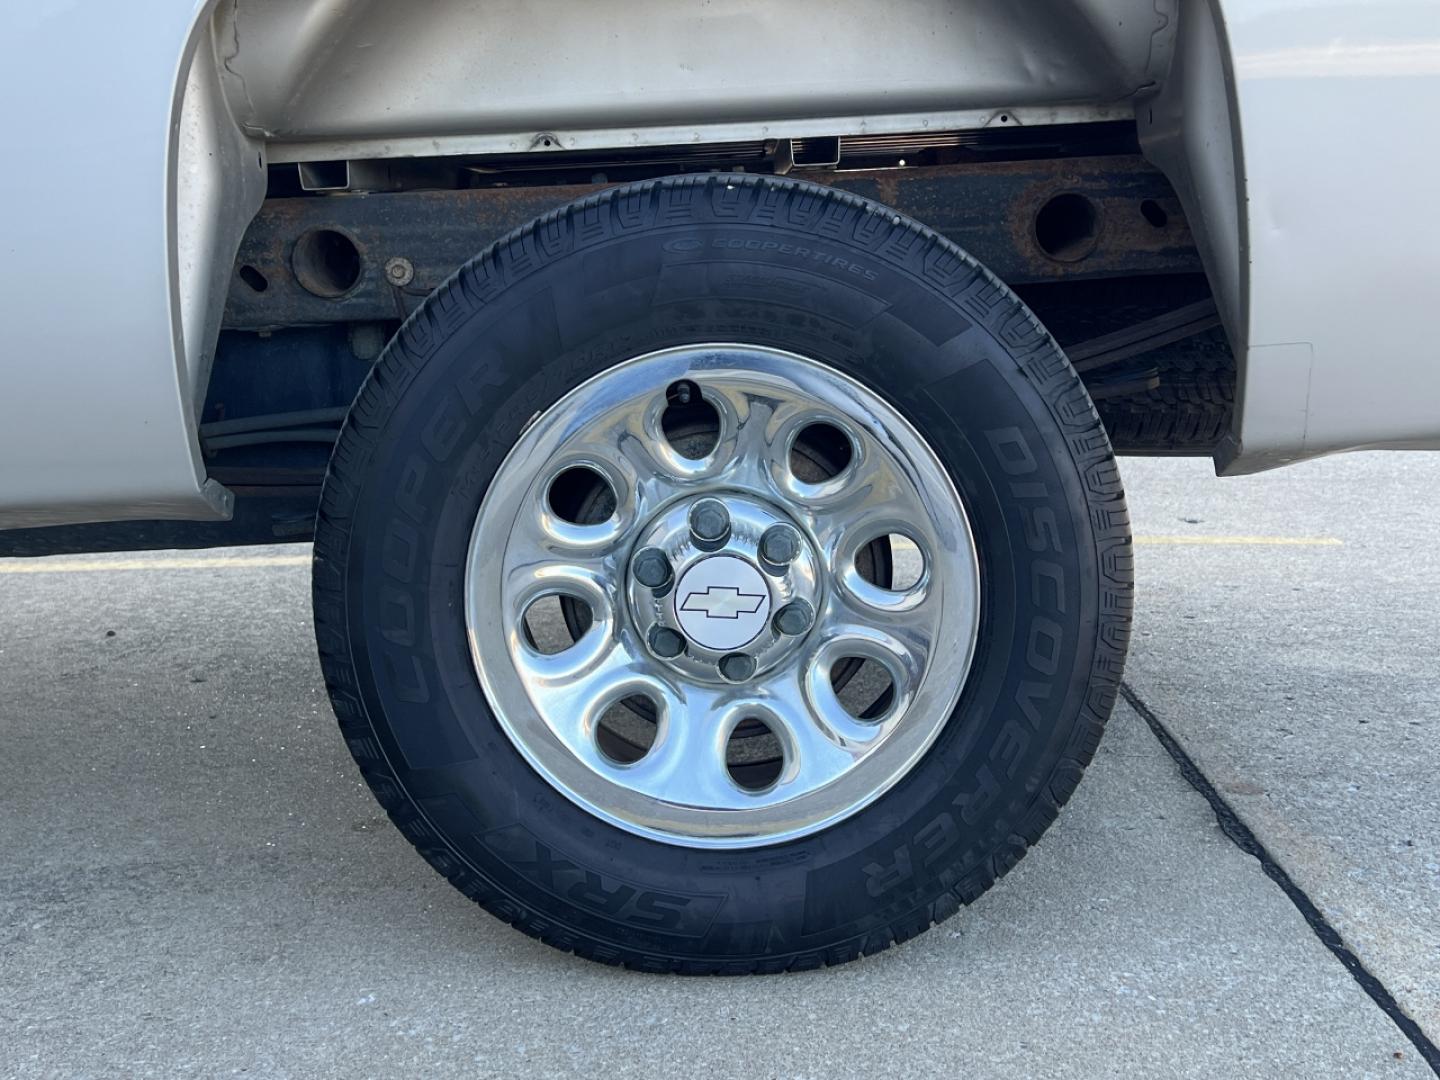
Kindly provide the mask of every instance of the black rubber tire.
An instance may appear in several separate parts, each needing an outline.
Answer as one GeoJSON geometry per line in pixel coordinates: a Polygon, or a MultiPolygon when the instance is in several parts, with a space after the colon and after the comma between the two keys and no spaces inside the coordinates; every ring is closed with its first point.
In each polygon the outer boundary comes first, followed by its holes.
{"type": "Polygon", "coordinates": [[[869,200],[786,179],[712,175],[653,181],[607,191],[550,214],[493,245],[437,290],[400,330],[357,397],[332,458],[318,517],[314,564],[316,631],[324,674],[345,739],[379,801],[433,867],[495,915],[547,943],[598,961],[683,973],[780,971],[844,962],[913,936],[979,896],[1034,844],[1070,795],[1094,752],[1118,690],[1131,616],[1132,572],[1128,517],[1112,449],[1081,382],[1048,334],[1008,289],[942,236],[869,200]],[[905,779],[860,813],[805,839],[752,850],[703,850],[661,843],[609,826],[572,803],[530,769],[490,714],[469,656],[461,598],[467,542],[487,484],[527,420],[589,376],[625,359],[667,346],[716,340],[769,345],[825,361],[886,395],[922,433],[953,476],[974,526],[982,570],[981,639],[960,702],[931,750],[905,779]]]}

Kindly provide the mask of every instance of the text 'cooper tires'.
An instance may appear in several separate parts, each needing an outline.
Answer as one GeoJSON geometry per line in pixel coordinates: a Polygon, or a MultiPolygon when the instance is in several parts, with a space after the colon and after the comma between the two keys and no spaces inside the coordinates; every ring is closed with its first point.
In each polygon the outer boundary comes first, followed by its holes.
{"type": "Polygon", "coordinates": [[[978,896],[1035,842],[1068,797],[1095,749],[1121,677],[1132,600],[1128,520],[1111,448],[1083,387],[1059,349],[1011,292],[945,239],[875,203],[790,180],[706,175],[615,188],[549,215],[491,247],[432,295],[392,342],[355,403],[331,462],[315,543],[315,622],[325,676],[345,738],[381,804],[435,868],[497,916],[554,945],[597,960],[679,972],[763,972],[842,962],[912,936],[978,896]]]}

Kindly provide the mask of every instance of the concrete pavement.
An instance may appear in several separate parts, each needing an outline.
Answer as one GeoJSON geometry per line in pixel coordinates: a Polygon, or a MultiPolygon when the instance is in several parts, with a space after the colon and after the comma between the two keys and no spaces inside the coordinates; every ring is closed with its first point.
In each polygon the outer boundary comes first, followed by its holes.
{"type": "MultiPolygon", "coordinates": [[[[387,1076],[420,1074],[799,1077],[969,1075],[1430,1076],[1413,1045],[1340,964],[1256,860],[1235,846],[1133,709],[1120,706],[1088,778],[1044,842],[976,906],[902,947],[845,968],[772,979],[688,980],[611,971],[555,952],[493,920],[435,876],[390,827],[359,780],[330,719],[310,636],[303,547],[85,558],[0,566],[0,1076],[140,1075],[387,1076]]],[[[1130,684],[1404,1009],[1436,1037],[1437,821],[1434,602],[1437,457],[1365,454],[1253,479],[1214,481],[1203,462],[1125,462],[1138,534],[1141,599],[1130,684]],[[1270,545],[1173,543],[1187,535],[1316,541],[1270,545]]]]}
{"type": "Polygon", "coordinates": [[[1339,931],[1432,1039],[1440,1038],[1440,550],[1434,541],[1440,526],[1440,454],[1367,454],[1335,457],[1256,477],[1216,480],[1203,462],[1127,461],[1124,469],[1138,533],[1221,534],[1244,532],[1340,541],[1343,546],[1301,545],[1246,549],[1183,545],[1137,548],[1139,616],[1126,678],[1339,931]]]}

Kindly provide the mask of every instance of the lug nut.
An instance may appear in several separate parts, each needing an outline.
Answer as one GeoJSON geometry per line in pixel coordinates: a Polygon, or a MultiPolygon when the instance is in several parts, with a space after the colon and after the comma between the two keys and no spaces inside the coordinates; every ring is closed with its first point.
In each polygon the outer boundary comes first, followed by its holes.
{"type": "Polygon", "coordinates": [[[767,563],[780,567],[787,565],[797,557],[800,551],[801,541],[799,534],[793,527],[783,524],[776,524],[767,529],[761,538],[759,546],[760,555],[767,563]]]}
{"type": "Polygon", "coordinates": [[[756,661],[750,656],[739,652],[726,655],[719,662],[719,670],[723,677],[732,682],[741,682],[747,680],[753,675],[756,668],[756,661]]]}
{"type": "Polygon", "coordinates": [[[809,630],[814,621],[814,611],[810,604],[804,600],[795,600],[781,608],[774,616],[773,623],[776,630],[783,634],[793,636],[802,634],[809,630]]]}
{"type": "Polygon", "coordinates": [[[692,535],[697,545],[703,549],[712,550],[721,546],[728,540],[731,528],[730,516],[724,504],[714,498],[707,498],[696,502],[689,512],[689,524],[692,535]]]}
{"type": "Polygon", "coordinates": [[[643,548],[632,560],[632,573],[641,584],[652,589],[663,588],[672,578],[672,568],[664,552],[657,548],[643,548]]]}
{"type": "Polygon", "coordinates": [[[652,651],[659,657],[668,659],[678,656],[686,650],[686,643],[684,637],[672,628],[657,625],[652,628],[649,634],[649,644],[652,651]]]}

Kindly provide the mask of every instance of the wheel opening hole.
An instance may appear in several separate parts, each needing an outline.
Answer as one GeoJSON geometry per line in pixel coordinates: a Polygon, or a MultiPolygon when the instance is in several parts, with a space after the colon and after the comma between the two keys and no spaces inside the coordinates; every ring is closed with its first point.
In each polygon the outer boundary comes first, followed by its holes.
{"type": "Polygon", "coordinates": [[[726,746],[726,768],[735,784],[746,791],[762,791],[769,788],[779,779],[784,767],[784,748],[777,735],[764,720],[754,717],[747,717],[740,722],[731,733],[726,746]]]}
{"type": "Polygon", "coordinates": [[[634,764],[643,758],[654,745],[658,729],[657,710],[653,702],[645,695],[632,695],[621,699],[608,707],[598,720],[596,730],[596,740],[599,750],[608,760],[621,765],[634,764]]]}
{"type": "Polygon", "coordinates": [[[324,228],[307,231],[297,240],[292,255],[292,268],[299,283],[312,294],[324,298],[337,298],[349,292],[359,282],[362,266],[360,252],[353,240],[339,231],[324,228]]]}
{"type": "Polygon", "coordinates": [[[720,431],[720,416],[714,406],[704,398],[697,384],[690,380],[679,380],[666,389],[667,406],[661,416],[661,426],[666,439],[678,455],[691,460],[703,459],[712,453],[718,443],[720,431]]]}
{"type": "Polygon", "coordinates": [[[532,601],[526,609],[521,621],[526,643],[540,655],[556,655],[569,649],[582,637],[593,621],[593,613],[586,602],[574,597],[549,594],[532,601]]]}
{"type": "Polygon", "coordinates": [[[846,433],[837,426],[826,422],[817,422],[805,426],[796,436],[789,453],[789,466],[792,474],[797,480],[812,484],[822,483],[842,473],[851,463],[854,453],[852,442],[846,433]]]}
{"type": "Polygon", "coordinates": [[[1168,214],[1160,204],[1154,200],[1147,199],[1140,202],[1140,212],[1147,222],[1156,229],[1164,229],[1168,223],[1168,214]]]}
{"type": "Polygon", "coordinates": [[[1067,262],[1079,261],[1089,255],[1097,242],[1099,227],[1099,214],[1095,205],[1088,197],[1075,193],[1062,193],[1051,198],[1042,206],[1034,220],[1034,233],[1037,244],[1046,255],[1058,261],[1067,262]]]}
{"type": "Polygon", "coordinates": [[[596,525],[608,520],[615,512],[617,505],[615,492],[607,480],[595,470],[587,466],[573,466],[559,473],[551,483],[546,497],[551,509],[561,520],[578,525],[596,525]]]}
{"type": "Polygon", "coordinates": [[[918,545],[908,536],[901,533],[892,533],[877,539],[856,554],[856,570],[860,577],[872,585],[888,591],[906,592],[918,585],[925,573],[925,557],[918,545]],[[875,551],[878,546],[884,553],[875,551]]]}
{"type": "Polygon", "coordinates": [[[844,657],[832,665],[830,679],[837,699],[846,712],[856,719],[864,721],[874,721],[883,717],[893,702],[895,689],[893,677],[885,665],[867,657],[844,657]]]}
{"type": "Polygon", "coordinates": [[[243,282],[255,292],[260,293],[266,291],[268,287],[268,280],[262,272],[252,265],[246,264],[241,266],[238,273],[243,282]]]}

